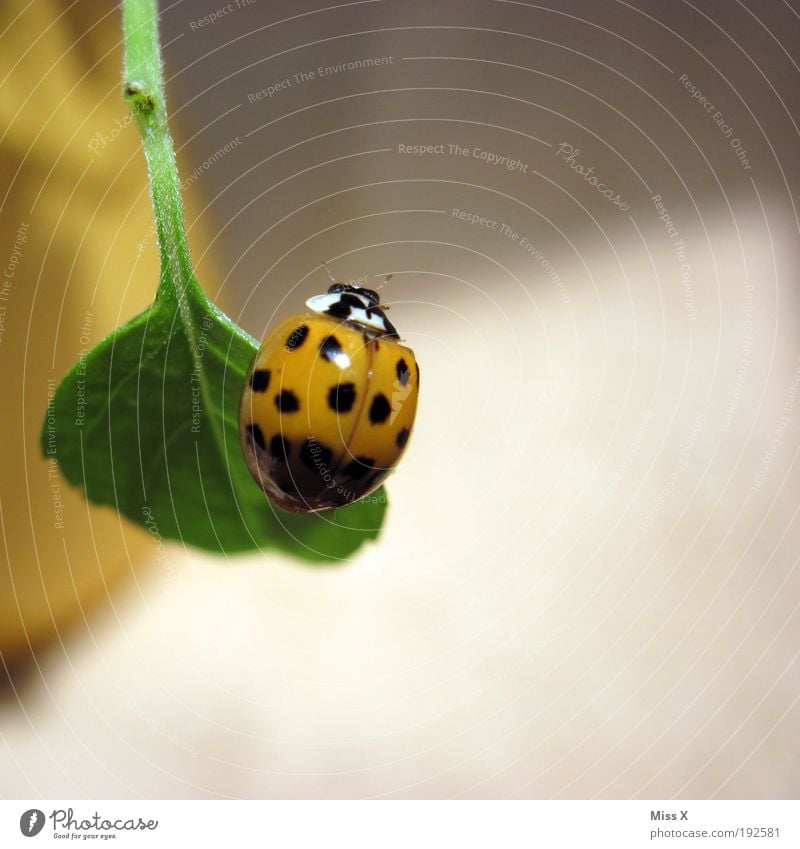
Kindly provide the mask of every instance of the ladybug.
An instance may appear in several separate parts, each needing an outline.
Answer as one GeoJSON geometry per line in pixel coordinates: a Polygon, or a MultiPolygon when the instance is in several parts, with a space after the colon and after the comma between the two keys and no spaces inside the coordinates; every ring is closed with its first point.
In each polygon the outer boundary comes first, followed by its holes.
{"type": "Polygon", "coordinates": [[[373,492],[395,468],[406,448],[415,419],[419,384],[419,369],[413,351],[401,343],[396,330],[381,307],[375,290],[335,282],[326,292],[305,301],[312,313],[296,315],[284,321],[265,336],[246,377],[239,412],[240,437],[245,458],[254,479],[275,504],[288,511],[304,513],[322,511],[346,505],[373,492]]]}

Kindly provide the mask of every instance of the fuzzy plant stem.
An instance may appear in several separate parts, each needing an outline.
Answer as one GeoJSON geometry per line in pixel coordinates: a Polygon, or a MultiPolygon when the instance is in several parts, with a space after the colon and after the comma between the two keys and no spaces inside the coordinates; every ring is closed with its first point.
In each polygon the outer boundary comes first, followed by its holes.
{"type": "Polygon", "coordinates": [[[147,164],[161,260],[161,283],[158,295],[164,294],[165,278],[172,281],[171,290],[180,296],[195,286],[185,228],[179,178],[173,144],[168,127],[158,29],[157,0],[123,0],[124,79],[122,96],[129,104],[140,132],[147,164]]]}

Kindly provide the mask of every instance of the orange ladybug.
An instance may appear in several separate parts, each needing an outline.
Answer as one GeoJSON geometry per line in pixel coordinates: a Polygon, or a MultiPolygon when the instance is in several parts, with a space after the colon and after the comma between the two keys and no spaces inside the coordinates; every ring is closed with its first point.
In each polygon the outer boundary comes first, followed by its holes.
{"type": "Polygon", "coordinates": [[[314,296],[305,303],[313,313],[297,315],[285,320],[265,336],[247,375],[241,399],[239,420],[242,449],[252,476],[276,505],[293,512],[315,512],[343,506],[372,493],[397,465],[406,448],[414,424],[419,388],[419,369],[413,350],[400,343],[398,334],[381,307],[376,291],[347,284],[332,284],[326,294],[314,296]]]}

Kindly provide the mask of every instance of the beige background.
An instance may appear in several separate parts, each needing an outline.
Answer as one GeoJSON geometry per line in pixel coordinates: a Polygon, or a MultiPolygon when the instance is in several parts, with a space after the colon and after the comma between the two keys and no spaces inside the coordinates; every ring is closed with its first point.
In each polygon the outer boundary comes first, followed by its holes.
{"type": "Polygon", "coordinates": [[[268,3],[257,0],[199,28],[216,3],[177,3],[162,14],[168,82],[188,196],[200,201],[189,233],[197,260],[214,252],[224,273],[203,285],[256,335],[326,284],[322,259],[342,278],[395,276],[383,291],[394,322],[417,353],[423,377],[418,422],[407,456],[388,486],[391,506],[381,539],[338,568],[311,569],[269,553],[224,562],[174,547],[57,647],[43,652],[0,707],[0,793],[7,796],[486,797],[796,797],[800,791],[798,733],[800,350],[798,339],[798,9],[792,4],[524,3],[268,3]],[[470,156],[400,154],[398,144],[452,144],[512,157],[528,167],[513,173],[470,156]],[[557,155],[566,143],[630,208],[614,206],[557,155]],[[392,56],[392,63],[295,83],[294,75],[341,62],[392,56]],[[454,208],[505,224],[539,252],[535,258],[506,234],[454,218],[454,208]],[[682,261],[651,199],[660,194],[684,245],[682,261]],[[712,116],[718,111],[748,154],[747,171],[712,116]],[[715,107],[708,113],[678,80],[684,73],[715,107]],[[252,104],[247,96],[287,78],[291,85],[252,104]]]}

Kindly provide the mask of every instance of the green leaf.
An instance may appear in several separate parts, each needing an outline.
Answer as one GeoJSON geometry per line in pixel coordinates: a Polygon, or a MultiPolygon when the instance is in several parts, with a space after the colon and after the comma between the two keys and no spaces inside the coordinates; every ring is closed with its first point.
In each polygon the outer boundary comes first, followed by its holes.
{"type": "Polygon", "coordinates": [[[241,452],[238,429],[238,408],[242,382],[259,345],[208,300],[192,273],[185,232],[177,169],[166,120],[154,0],[126,0],[123,7],[126,66],[124,92],[139,125],[149,171],[162,268],[154,305],[112,333],[71,369],[59,386],[48,409],[48,422],[40,434],[43,453],[52,455],[53,446],[62,473],[73,485],[82,486],[89,501],[110,506],[155,534],[222,554],[275,547],[308,560],[339,560],[379,533],[387,504],[383,488],[366,500],[333,512],[305,516],[287,513],[273,506],[252,479],[241,452]]]}

